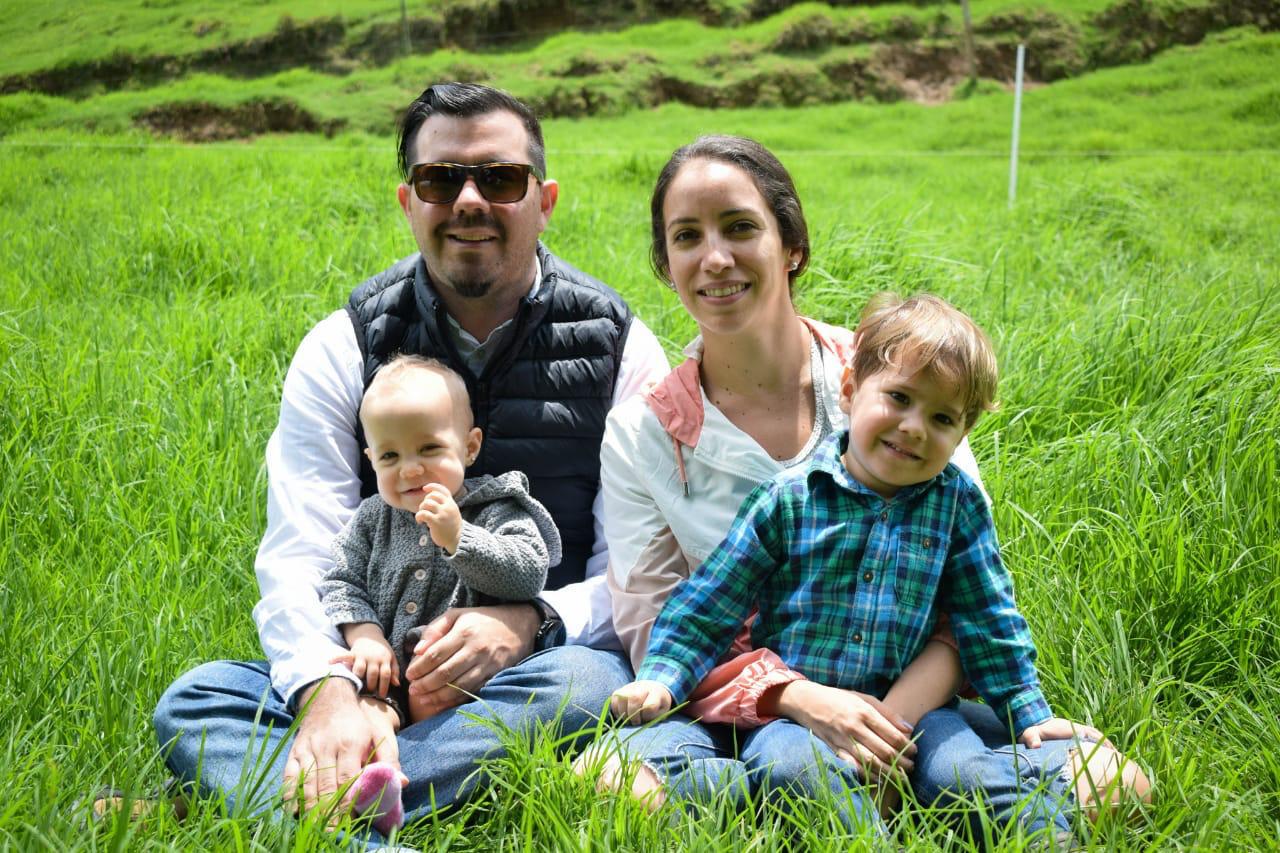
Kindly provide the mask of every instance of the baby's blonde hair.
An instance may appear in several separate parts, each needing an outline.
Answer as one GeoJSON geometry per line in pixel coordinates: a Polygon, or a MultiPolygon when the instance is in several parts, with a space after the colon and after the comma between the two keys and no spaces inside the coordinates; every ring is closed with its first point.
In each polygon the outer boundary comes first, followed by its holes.
{"type": "Polygon", "coordinates": [[[889,367],[906,372],[930,371],[938,378],[958,386],[966,430],[973,426],[982,412],[995,410],[998,372],[993,346],[985,332],[964,313],[936,295],[922,294],[905,299],[887,292],[873,296],[864,310],[857,331],[856,351],[850,365],[855,384],[859,385],[868,377],[889,367]]]}
{"type": "Polygon", "coordinates": [[[473,425],[473,417],[470,406],[469,395],[465,381],[457,371],[442,361],[414,354],[401,353],[395,355],[378,369],[365,392],[361,403],[360,415],[363,420],[365,405],[384,386],[394,382],[400,376],[410,371],[421,370],[439,375],[445,382],[455,407],[459,421],[465,430],[469,430],[473,425]]]}

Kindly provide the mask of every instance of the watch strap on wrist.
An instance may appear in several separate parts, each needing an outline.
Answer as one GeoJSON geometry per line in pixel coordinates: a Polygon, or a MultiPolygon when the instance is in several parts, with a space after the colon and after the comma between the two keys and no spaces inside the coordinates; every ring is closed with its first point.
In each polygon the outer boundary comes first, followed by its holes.
{"type": "Polygon", "coordinates": [[[565,644],[566,632],[563,621],[557,612],[547,603],[539,599],[531,599],[530,603],[539,614],[541,621],[534,638],[534,651],[540,651],[565,644]]]}
{"type": "Polygon", "coordinates": [[[389,695],[382,696],[366,691],[359,694],[362,697],[372,698],[382,702],[392,709],[396,714],[399,720],[400,729],[404,729],[408,724],[408,719],[406,711],[402,704],[396,699],[389,695]]]}

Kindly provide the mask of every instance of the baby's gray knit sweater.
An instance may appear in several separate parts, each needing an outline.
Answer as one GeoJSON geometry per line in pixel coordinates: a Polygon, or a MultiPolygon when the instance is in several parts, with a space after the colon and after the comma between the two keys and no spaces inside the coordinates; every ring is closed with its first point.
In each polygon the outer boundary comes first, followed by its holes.
{"type": "Polygon", "coordinates": [[[377,494],[363,501],[332,547],[336,563],[320,586],[322,604],[333,625],[369,622],[379,623],[398,659],[402,674],[408,662],[403,643],[410,629],[426,624],[449,608],[533,599],[542,590],[549,565],[560,562],[560,534],[546,509],[529,495],[526,476],[519,471],[468,479],[458,504],[463,521],[457,552],[451,557],[431,540],[428,528],[416,522],[413,513],[389,506],[377,494]]]}

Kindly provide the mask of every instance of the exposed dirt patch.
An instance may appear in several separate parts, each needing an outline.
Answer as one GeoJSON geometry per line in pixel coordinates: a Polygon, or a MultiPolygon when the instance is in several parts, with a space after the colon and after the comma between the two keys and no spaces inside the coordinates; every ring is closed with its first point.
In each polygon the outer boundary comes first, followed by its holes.
{"type": "Polygon", "coordinates": [[[1091,21],[1097,29],[1090,51],[1093,64],[1098,67],[1141,61],[1170,46],[1200,43],[1208,33],[1236,26],[1254,25],[1265,31],[1280,29],[1280,3],[1275,0],[1222,0],[1208,5],[1173,9],[1164,8],[1149,0],[1122,0],[1099,14],[1091,21]]]}
{"type": "Polygon", "coordinates": [[[266,133],[278,132],[289,133],[296,132],[334,134],[346,124],[341,120],[321,120],[286,99],[267,99],[247,102],[230,108],[205,102],[184,102],[157,106],[134,117],[136,124],[158,134],[177,137],[186,141],[203,142],[246,138],[266,133]]]}
{"type": "Polygon", "coordinates": [[[653,65],[658,61],[651,55],[644,53],[634,53],[626,57],[611,59],[602,59],[588,53],[573,58],[559,68],[552,71],[553,75],[564,78],[585,77],[603,73],[618,72],[635,65],[653,65]]]}

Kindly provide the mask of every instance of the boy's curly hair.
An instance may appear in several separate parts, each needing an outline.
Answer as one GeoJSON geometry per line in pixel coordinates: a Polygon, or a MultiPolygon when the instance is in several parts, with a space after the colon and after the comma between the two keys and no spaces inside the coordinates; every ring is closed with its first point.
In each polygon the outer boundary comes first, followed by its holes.
{"type": "Polygon", "coordinates": [[[854,384],[860,385],[864,379],[889,367],[907,372],[927,370],[943,381],[957,385],[961,397],[966,429],[972,428],[983,411],[995,411],[998,370],[993,347],[986,333],[964,313],[939,297],[926,293],[903,299],[896,294],[886,292],[873,296],[864,309],[856,334],[856,351],[850,363],[854,384]]]}

